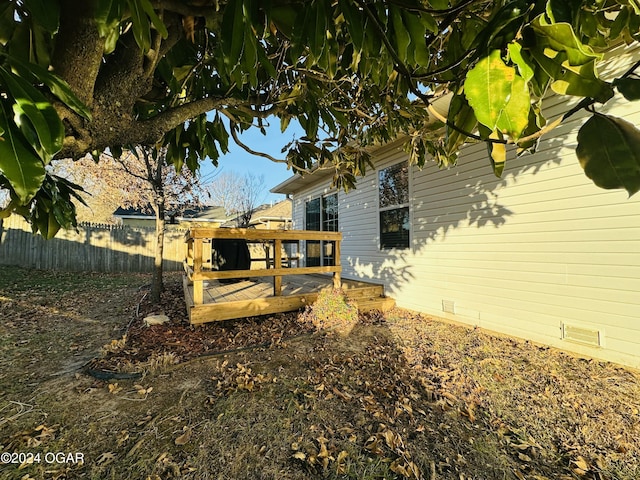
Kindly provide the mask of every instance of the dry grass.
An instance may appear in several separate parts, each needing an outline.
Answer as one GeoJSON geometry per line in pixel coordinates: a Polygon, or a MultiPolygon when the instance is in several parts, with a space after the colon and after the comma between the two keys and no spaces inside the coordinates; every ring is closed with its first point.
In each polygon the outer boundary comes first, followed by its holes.
{"type": "Polygon", "coordinates": [[[140,367],[146,376],[135,380],[99,381],[86,375],[69,373],[55,376],[45,373],[72,367],[77,345],[90,345],[81,352],[98,354],[101,346],[123,335],[113,327],[126,325],[137,299],[136,280],[105,283],[79,303],[73,285],[55,301],[46,299],[46,287],[36,291],[44,306],[35,307],[12,285],[0,283],[2,371],[0,375],[0,443],[3,452],[83,452],[85,463],[38,463],[24,466],[0,465],[0,478],[15,479],[262,479],[512,479],[640,479],[640,384],[638,374],[612,364],[585,360],[511,339],[501,338],[398,310],[381,317],[364,317],[348,336],[309,335],[278,342],[275,346],[201,358],[178,364],[169,352],[159,352],[140,367]],[[118,304],[120,314],[106,316],[118,304]]]}

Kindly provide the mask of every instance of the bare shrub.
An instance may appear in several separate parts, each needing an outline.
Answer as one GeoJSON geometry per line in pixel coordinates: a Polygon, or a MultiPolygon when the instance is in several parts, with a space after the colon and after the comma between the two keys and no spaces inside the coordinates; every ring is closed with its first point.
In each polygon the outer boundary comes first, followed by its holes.
{"type": "Polygon", "coordinates": [[[348,299],[343,290],[334,288],[325,288],[320,293],[316,301],[311,305],[306,307],[305,311],[300,315],[300,321],[312,323],[318,331],[336,332],[339,335],[344,336],[348,335],[358,321],[358,309],[356,303],[348,299]]]}

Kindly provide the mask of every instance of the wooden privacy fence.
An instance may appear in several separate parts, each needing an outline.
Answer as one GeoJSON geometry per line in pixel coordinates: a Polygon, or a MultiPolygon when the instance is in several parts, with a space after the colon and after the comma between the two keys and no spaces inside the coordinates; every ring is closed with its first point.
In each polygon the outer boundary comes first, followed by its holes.
{"type": "MultiPolygon", "coordinates": [[[[58,270],[106,272],[151,272],[153,268],[156,241],[154,229],[94,224],[81,224],[78,228],[78,232],[61,230],[52,240],[44,240],[41,236],[32,234],[30,226],[20,217],[12,216],[1,221],[0,234],[0,265],[19,265],[30,268],[58,270]]],[[[167,271],[178,271],[183,269],[185,230],[167,230],[165,234],[163,267],[167,271]]]]}

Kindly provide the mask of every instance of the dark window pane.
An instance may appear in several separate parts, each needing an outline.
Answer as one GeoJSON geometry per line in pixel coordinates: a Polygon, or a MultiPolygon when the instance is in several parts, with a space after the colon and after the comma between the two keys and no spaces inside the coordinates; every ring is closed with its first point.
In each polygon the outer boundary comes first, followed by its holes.
{"type": "Polygon", "coordinates": [[[305,215],[305,230],[321,230],[320,209],[320,198],[317,198],[306,202],[305,215]]]}
{"type": "Polygon", "coordinates": [[[409,170],[407,161],[379,171],[379,206],[383,208],[396,205],[402,205],[409,202],[409,187],[408,174],[409,170]]]}
{"type": "Polygon", "coordinates": [[[409,214],[409,207],[394,209],[380,212],[380,238],[381,248],[409,248],[409,242],[410,223],[409,214]]]}
{"type": "Polygon", "coordinates": [[[338,231],[338,205],[337,194],[334,194],[323,197],[322,202],[322,219],[323,223],[322,228],[323,231],[338,231]]]}

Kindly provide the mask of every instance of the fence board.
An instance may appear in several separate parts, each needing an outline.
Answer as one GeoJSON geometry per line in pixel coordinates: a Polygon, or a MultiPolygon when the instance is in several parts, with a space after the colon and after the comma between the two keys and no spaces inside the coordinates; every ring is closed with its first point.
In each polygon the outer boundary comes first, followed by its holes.
{"type": "MultiPolygon", "coordinates": [[[[153,269],[155,246],[155,230],[139,227],[131,227],[97,224],[81,224],[76,231],[60,231],[54,239],[45,240],[38,235],[33,235],[29,225],[20,217],[12,216],[0,221],[0,265],[20,265],[31,268],[57,270],[107,272],[149,272],[153,269]]],[[[163,268],[167,271],[182,271],[185,247],[184,236],[186,230],[168,229],[165,233],[163,268]]]]}

